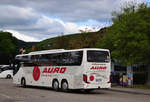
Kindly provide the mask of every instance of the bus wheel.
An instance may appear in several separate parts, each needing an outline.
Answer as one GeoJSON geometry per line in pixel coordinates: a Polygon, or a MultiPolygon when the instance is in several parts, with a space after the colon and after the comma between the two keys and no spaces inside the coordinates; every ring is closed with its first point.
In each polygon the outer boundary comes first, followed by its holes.
{"type": "Polygon", "coordinates": [[[9,79],[11,78],[11,75],[9,73],[6,78],[9,79]]]}
{"type": "Polygon", "coordinates": [[[25,88],[26,88],[26,81],[23,77],[21,81],[21,86],[25,88]]]}
{"type": "Polygon", "coordinates": [[[56,80],[54,80],[52,84],[53,89],[56,91],[60,90],[59,89],[59,82],[56,80]]]}
{"type": "Polygon", "coordinates": [[[68,82],[65,80],[63,80],[61,84],[61,90],[65,92],[69,91],[68,90],[68,82]]]}

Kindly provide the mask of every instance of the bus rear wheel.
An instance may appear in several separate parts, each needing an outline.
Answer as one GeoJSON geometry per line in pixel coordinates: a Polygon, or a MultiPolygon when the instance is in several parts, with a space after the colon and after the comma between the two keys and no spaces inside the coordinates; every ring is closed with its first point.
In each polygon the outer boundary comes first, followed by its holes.
{"type": "Polygon", "coordinates": [[[25,88],[26,88],[26,81],[23,77],[21,81],[21,86],[25,88]]]}
{"type": "Polygon", "coordinates": [[[56,80],[54,80],[52,84],[52,88],[56,91],[60,90],[59,89],[59,82],[56,80]]]}
{"type": "Polygon", "coordinates": [[[65,92],[69,91],[68,90],[68,83],[65,79],[63,82],[62,80],[61,86],[61,90],[65,92]]]}

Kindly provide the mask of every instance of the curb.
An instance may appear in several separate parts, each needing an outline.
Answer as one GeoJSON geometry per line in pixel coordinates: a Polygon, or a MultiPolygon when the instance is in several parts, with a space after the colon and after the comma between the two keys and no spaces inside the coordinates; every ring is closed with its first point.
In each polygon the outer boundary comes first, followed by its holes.
{"type": "Polygon", "coordinates": [[[138,91],[134,90],[136,91],[123,90],[117,89],[110,89],[112,88],[108,89],[108,91],[113,91],[120,92],[133,94],[137,94],[150,95],[150,92],[146,92],[138,91]]]}

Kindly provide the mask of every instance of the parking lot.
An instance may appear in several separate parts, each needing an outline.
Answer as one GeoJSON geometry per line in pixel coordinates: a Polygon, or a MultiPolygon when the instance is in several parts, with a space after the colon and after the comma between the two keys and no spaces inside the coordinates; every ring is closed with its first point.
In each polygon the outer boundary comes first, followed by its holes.
{"type": "Polygon", "coordinates": [[[98,90],[94,91],[91,93],[85,93],[81,91],[71,91],[66,93],[62,92],[56,92],[53,90],[49,88],[33,87],[22,88],[22,87],[12,84],[12,79],[0,79],[0,102],[149,102],[150,98],[148,95],[134,94],[118,92],[107,90],[98,90]]]}

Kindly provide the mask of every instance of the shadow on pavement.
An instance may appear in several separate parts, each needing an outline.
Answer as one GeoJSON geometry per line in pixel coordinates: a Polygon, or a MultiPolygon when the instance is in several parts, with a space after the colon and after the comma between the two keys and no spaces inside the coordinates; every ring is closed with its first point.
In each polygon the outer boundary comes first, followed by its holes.
{"type": "MultiPolygon", "coordinates": [[[[103,91],[105,90],[98,89],[100,90],[93,90],[89,92],[87,92],[83,90],[69,90],[66,92],[64,92],[60,90],[56,91],[52,89],[54,88],[46,87],[32,86],[26,86],[26,88],[27,88],[31,89],[29,88],[35,89],[49,91],[51,91],[63,93],[77,94],[89,95],[90,93],[91,95],[96,94],[107,94],[103,91]]],[[[19,86],[13,86],[16,87],[23,88],[25,87],[19,86]]]]}

